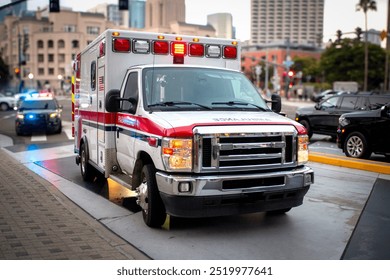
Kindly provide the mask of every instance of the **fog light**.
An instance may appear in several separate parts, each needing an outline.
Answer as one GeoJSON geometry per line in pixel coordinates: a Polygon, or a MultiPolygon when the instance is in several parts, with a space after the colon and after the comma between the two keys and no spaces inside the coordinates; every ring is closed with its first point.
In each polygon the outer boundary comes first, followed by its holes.
{"type": "Polygon", "coordinates": [[[180,182],[178,188],[179,192],[182,193],[190,193],[191,191],[191,183],[189,182],[180,182]]]}
{"type": "Polygon", "coordinates": [[[304,184],[305,186],[309,185],[313,183],[312,174],[310,173],[306,174],[304,176],[304,184]]]}

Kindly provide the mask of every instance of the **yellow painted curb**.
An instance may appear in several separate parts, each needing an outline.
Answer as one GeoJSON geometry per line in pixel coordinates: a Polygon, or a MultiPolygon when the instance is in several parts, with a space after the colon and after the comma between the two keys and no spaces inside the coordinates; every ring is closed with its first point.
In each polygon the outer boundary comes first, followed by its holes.
{"type": "Polygon", "coordinates": [[[329,154],[314,152],[309,152],[309,161],[317,162],[332,165],[356,169],[374,172],[384,174],[390,174],[390,163],[376,162],[368,160],[349,158],[345,156],[341,156],[329,154]]]}

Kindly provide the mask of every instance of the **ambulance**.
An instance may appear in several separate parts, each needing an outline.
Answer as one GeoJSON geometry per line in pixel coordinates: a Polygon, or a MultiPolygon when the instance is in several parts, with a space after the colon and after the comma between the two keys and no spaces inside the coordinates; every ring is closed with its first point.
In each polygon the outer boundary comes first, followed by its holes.
{"type": "Polygon", "coordinates": [[[303,126],[279,114],[281,106],[280,97],[274,95],[271,101],[265,101],[246,76],[241,72],[241,44],[237,41],[226,39],[117,30],[106,30],[77,55],[73,63],[74,79],[72,98],[73,104],[74,149],[82,177],[88,180],[99,174],[135,191],[144,222],[151,227],[160,227],[168,216],[192,218],[199,217],[214,217],[259,212],[284,213],[301,204],[314,179],[313,170],[306,165],[308,158],[308,134],[303,126]]]}

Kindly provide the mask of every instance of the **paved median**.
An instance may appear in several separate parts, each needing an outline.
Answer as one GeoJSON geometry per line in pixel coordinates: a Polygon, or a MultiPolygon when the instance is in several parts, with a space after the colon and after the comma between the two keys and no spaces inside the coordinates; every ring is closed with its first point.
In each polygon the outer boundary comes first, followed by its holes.
{"type": "Polygon", "coordinates": [[[309,152],[309,161],[317,162],[327,164],[344,167],[351,168],[368,171],[384,174],[390,174],[390,163],[373,161],[369,160],[350,158],[349,157],[330,154],[315,152],[309,152]]]}

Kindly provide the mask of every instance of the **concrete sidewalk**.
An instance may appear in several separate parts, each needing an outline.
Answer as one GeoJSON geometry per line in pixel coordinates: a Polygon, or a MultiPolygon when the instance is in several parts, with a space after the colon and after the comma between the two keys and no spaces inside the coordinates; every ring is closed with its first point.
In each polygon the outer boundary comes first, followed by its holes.
{"type": "Polygon", "coordinates": [[[54,260],[58,259],[81,260],[101,260],[149,259],[147,256],[113,233],[72,202],[51,184],[8,155],[4,150],[0,149],[0,259],[7,260],[54,260]]]}

